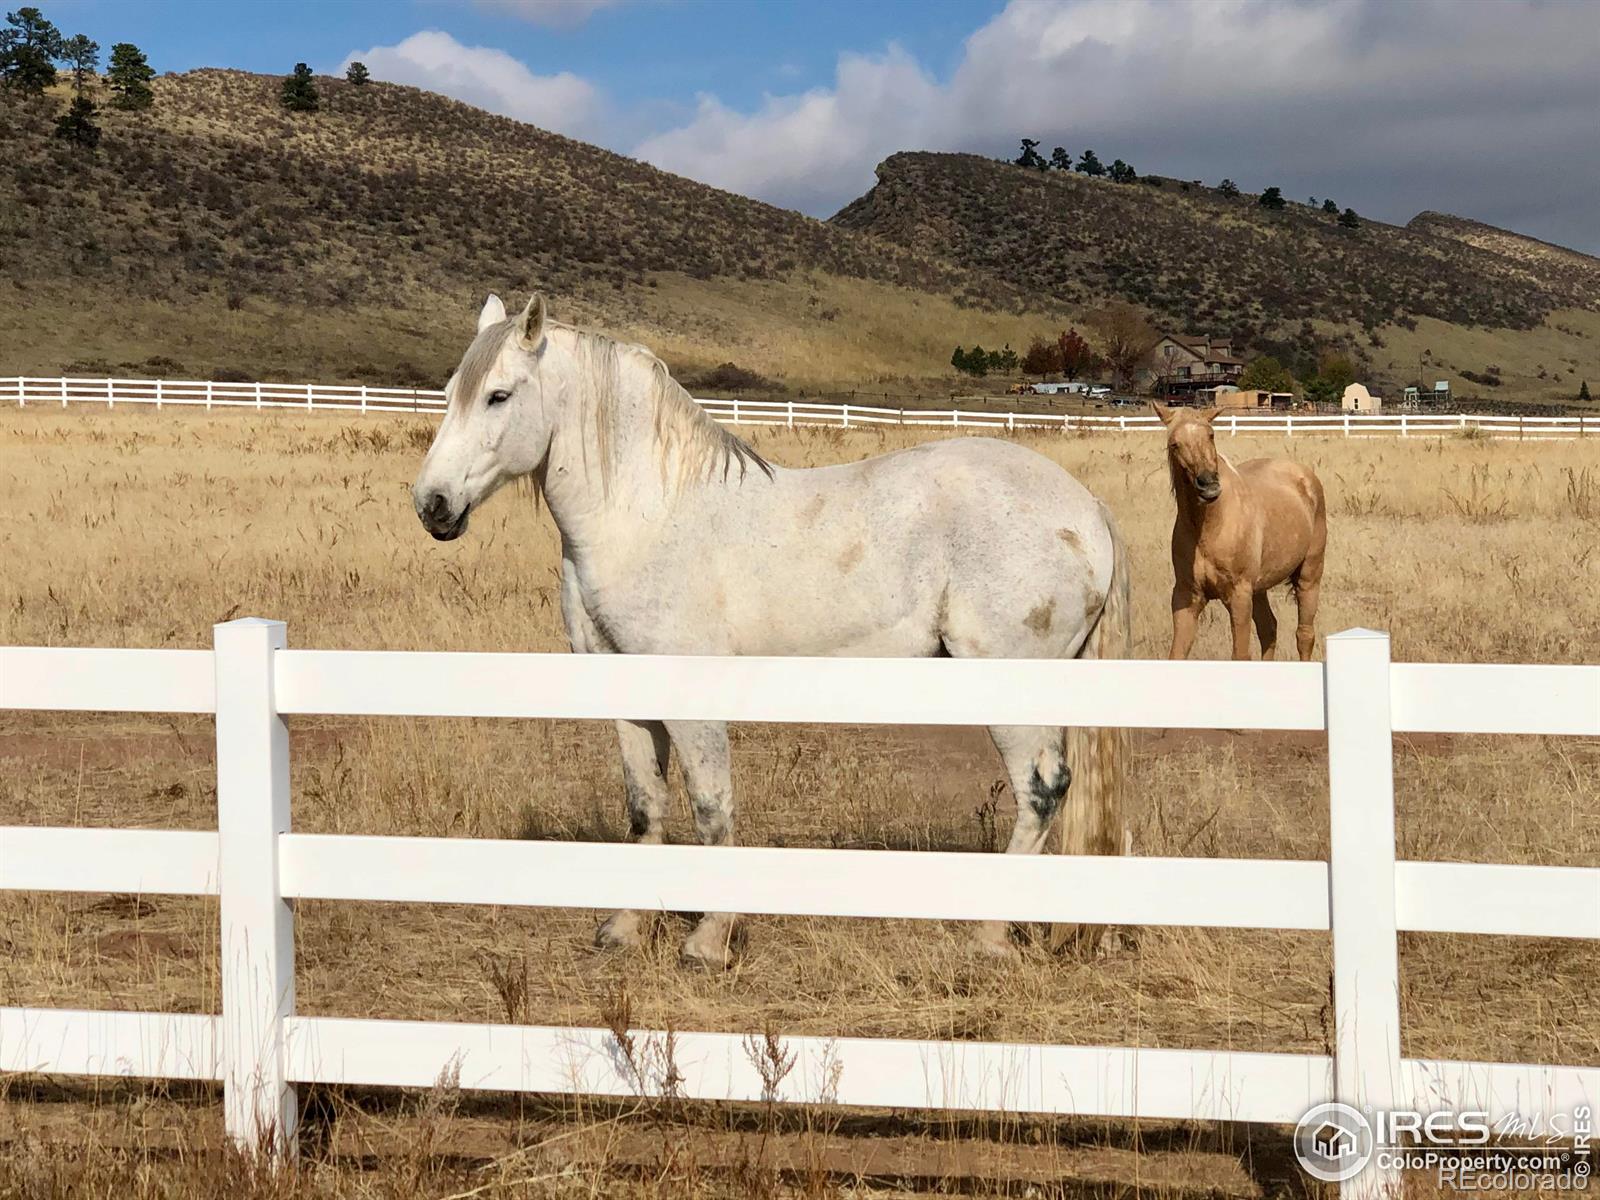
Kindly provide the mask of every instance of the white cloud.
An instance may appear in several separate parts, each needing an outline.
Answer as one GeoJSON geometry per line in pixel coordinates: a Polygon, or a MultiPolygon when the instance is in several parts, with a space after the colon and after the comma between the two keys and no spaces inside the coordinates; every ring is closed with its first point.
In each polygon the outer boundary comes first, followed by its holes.
{"type": "Polygon", "coordinates": [[[1593,71],[1600,35],[1592,4],[1524,0],[1463,4],[1445,0],[1362,0],[1314,5],[1292,0],[1217,0],[1203,5],[1163,0],[1016,0],[970,37],[949,80],[937,81],[911,56],[892,45],[882,56],[841,55],[832,87],[768,97],[746,113],[705,95],[688,122],[640,142],[635,153],[660,167],[824,216],[871,186],[873,165],[897,149],[928,149],[1013,154],[1020,135],[1128,160],[1141,169],[1214,182],[1226,174],[1248,188],[1279,184],[1291,195],[1330,195],[1373,216],[1403,221],[1422,207],[1443,208],[1597,250],[1591,198],[1600,192],[1593,71]]]}
{"type": "Polygon", "coordinates": [[[872,165],[887,151],[917,144],[932,128],[925,128],[924,116],[938,100],[939,87],[907,53],[894,46],[878,59],[848,53],[840,57],[834,89],[817,89],[796,96],[768,97],[754,114],[738,114],[710,95],[701,95],[695,117],[683,127],[647,139],[635,151],[636,156],[676,172],[731,190],[818,212],[838,207],[837,200],[861,191],[863,166],[870,182],[872,165]]]}
{"type": "Polygon", "coordinates": [[[573,29],[585,24],[596,12],[618,6],[624,0],[474,0],[475,6],[482,10],[514,17],[536,25],[554,29],[573,29]]]}
{"type": "Polygon", "coordinates": [[[498,49],[464,46],[444,31],[421,31],[392,46],[379,46],[349,55],[345,61],[361,60],[378,80],[414,85],[451,96],[476,106],[570,136],[592,139],[605,133],[606,104],[592,83],[574,74],[536,75],[518,60],[498,49]]]}

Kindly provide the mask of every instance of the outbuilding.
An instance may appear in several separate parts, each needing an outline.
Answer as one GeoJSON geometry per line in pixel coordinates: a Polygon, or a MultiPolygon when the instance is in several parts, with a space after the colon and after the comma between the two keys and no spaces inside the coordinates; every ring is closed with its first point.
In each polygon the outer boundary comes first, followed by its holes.
{"type": "Polygon", "coordinates": [[[1341,410],[1349,412],[1378,412],[1381,408],[1381,398],[1371,394],[1365,385],[1353,382],[1344,389],[1341,401],[1341,410]]]}

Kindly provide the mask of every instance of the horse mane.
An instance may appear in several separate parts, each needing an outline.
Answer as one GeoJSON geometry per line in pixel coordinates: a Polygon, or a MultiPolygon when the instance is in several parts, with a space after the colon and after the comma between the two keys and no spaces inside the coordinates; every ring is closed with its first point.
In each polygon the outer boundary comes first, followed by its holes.
{"type": "Polygon", "coordinates": [[[653,441],[664,484],[677,489],[713,480],[719,474],[725,481],[736,467],[741,479],[752,466],[772,478],[774,468],[746,442],[712,419],[684,388],[674,380],[665,364],[645,347],[623,343],[598,332],[552,322],[548,328],[571,338],[571,351],[578,365],[580,418],[593,424],[602,486],[608,493],[615,470],[614,441],[625,366],[649,371],[646,395],[651,412],[653,441]],[[668,477],[675,467],[675,478],[668,477]]]}

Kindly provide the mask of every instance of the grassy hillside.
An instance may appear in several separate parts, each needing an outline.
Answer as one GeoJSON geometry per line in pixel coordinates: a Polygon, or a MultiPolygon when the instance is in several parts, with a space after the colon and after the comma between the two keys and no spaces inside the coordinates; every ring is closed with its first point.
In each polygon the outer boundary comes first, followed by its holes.
{"type": "Polygon", "coordinates": [[[1295,203],[1271,212],[1249,194],[1230,197],[1198,184],[1154,177],[1127,185],[1060,171],[1038,172],[967,154],[902,153],[879,165],[877,186],[832,218],[835,225],[869,233],[919,254],[946,259],[1006,285],[1085,307],[1115,296],[1145,306],[1160,325],[1190,332],[1226,332],[1292,362],[1313,362],[1318,352],[1337,346],[1397,384],[1416,374],[1415,332],[1421,320],[1448,328],[1424,374],[1502,366],[1500,392],[1522,399],[1558,400],[1600,365],[1591,317],[1600,311],[1600,260],[1457,218],[1425,213],[1405,228],[1364,220],[1350,230],[1319,209],[1295,203]],[[1542,330],[1548,343],[1526,363],[1525,343],[1542,330]],[[1501,358],[1517,361],[1529,374],[1507,376],[1501,358]],[[1397,335],[1406,353],[1390,353],[1388,342],[1397,335]]]}
{"type": "Polygon", "coordinates": [[[1362,374],[1391,395],[1402,383],[1445,376],[1492,402],[1568,403],[1583,379],[1600,388],[1600,261],[1473,222],[1426,212],[1404,229],[1367,221],[1354,231],[1301,204],[1270,214],[1253,201],[1168,179],[1121,185],[1058,172],[1038,173],[967,155],[897,154],[880,166],[878,186],[827,223],[766,205],[414,88],[321,78],[322,111],[290,115],[279,106],[277,78],[206,69],[155,81],[156,105],[148,114],[103,113],[104,137],[95,153],[75,152],[49,134],[66,95],[0,103],[0,295],[0,374],[69,372],[438,384],[457,359],[486,290],[515,300],[543,288],[557,315],[650,344],[692,384],[704,369],[729,360],[789,388],[941,391],[955,344],[1022,347],[1116,298],[1134,301],[1175,332],[1227,332],[1298,365],[1333,347],[1353,355],[1362,374]],[[1472,385],[1463,372],[1501,382],[1472,385]]]}
{"type": "Polygon", "coordinates": [[[943,364],[960,336],[1000,341],[1021,336],[1011,292],[929,256],[661,172],[638,162],[416,89],[321,79],[322,111],[291,115],[277,104],[278,79],[207,69],[156,81],[156,106],[147,114],[104,113],[105,136],[94,154],[74,152],[48,135],[62,98],[31,104],[8,97],[0,112],[0,283],[23,302],[0,313],[0,372],[107,368],[382,379],[437,383],[457,355],[485,290],[521,297],[536,286],[548,292],[558,314],[647,339],[686,366],[732,359],[762,372],[804,379],[870,378],[943,364]],[[983,297],[970,327],[961,313],[983,297]]]}

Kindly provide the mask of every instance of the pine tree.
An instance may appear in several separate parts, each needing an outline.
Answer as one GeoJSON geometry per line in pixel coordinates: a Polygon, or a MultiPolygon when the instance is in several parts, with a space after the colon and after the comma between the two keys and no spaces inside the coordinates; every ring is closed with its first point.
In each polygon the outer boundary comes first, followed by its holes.
{"type": "Polygon", "coordinates": [[[1077,171],[1094,177],[1103,176],[1107,172],[1093,150],[1089,149],[1082,154],[1076,167],[1077,171]]]}
{"type": "Polygon", "coordinates": [[[72,73],[75,93],[81,97],[99,66],[99,45],[85,35],[80,33],[62,41],[57,55],[58,59],[67,63],[72,73]]]}
{"type": "Polygon", "coordinates": [[[304,112],[312,112],[318,109],[320,100],[312,72],[305,62],[297,63],[292,74],[284,79],[282,88],[281,99],[283,106],[291,111],[304,112]]]}
{"type": "Polygon", "coordinates": [[[1053,149],[1050,159],[1050,165],[1057,170],[1070,170],[1072,165],[1071,155],[1062,147],[1058,146],[1053,149]]]}
{"type": "Polygon", "coordinates": [[[1022,138],[1019,156],[1014,160],[1014,164],[1026,168],[1046,169],[1049,164],[1036,150],[1039,143],[1036,139],[1022,138]]]}
{"type": "Polygon", "coordinates": [[[364,64],[358,61],[353,61],[347,69],[346,78],[350,84],[360,86],[369,82],[370,72],[364,64]]]}
{"type": "Polygon", "coordinates": [[[1324,213],[1332,215],[1339,213],[1338,205],[1331,199],[1325,199],[1321,207],[1324,213]]]}
{"type": "Polygon", "coordinates": [[[97,106],[85,95],[78,95],[73,100],[67,112],[58,118],[55,129],[55,136],[68,141],[84,149],[94,149],[101,138],[101,129],[93,122],[98,113],[97,106]]]}
{"type": "Polygon", "coordinates": [[[1358,216],[1352,208],[1346,207],[1338,219],[1338,224],[1342,227],[1350,229],[1358,228],[1360,223],[1358,216]]]}
{"type": "Polygon", "coordinates": [[[117,43],[112,48],[107,78],[107,83],[113,94],[112,105],[117,108],[130,111],[149,108],[153,101],[153,93],[148,84],[157,74],[149,65],[146,55],[133,43],[117,43]]]}
{"type": "Polygon", "coordinates": [[[1578,395],[1578,400],[1584,402],[1589,402],[1591,398],[1589,387],[1585,379],[1581,384],[1578,395]]]}
{"type": "Polygon", "coordinates": [[[1237,197],[1240,193],[1240,190],[1236,183],[1230,179],[1226,178],[1218,184],[1217,191],[1222,195],[1229,198],[1237,197]]]}
{"type": "Polygon", "coordinates": [[[1136,181],[1137,177],[1136,173],[1130,165],[1119,158],[1114,161],[1109,170],[1109,176],[1112,181],[1120,183],[1130,183],[1136,181]]]}
{"type": "Polygon", "coordinates": [[[0,30],[0,81],[6,88],[27,95],[39,96],[55,83],[57,75],[55,60],[60,57],[63,43],[59,31],[36,7],[26,6],[6,15],[7,28],[0,30]]]}
{"type": "Polygon", "coordinates": [[[1274,186],[1264,190],[1259,197],[1258,204],[1270,210],[1277,211],[1285,208],[1286,202],[1279,187],[1274,186]]]}

